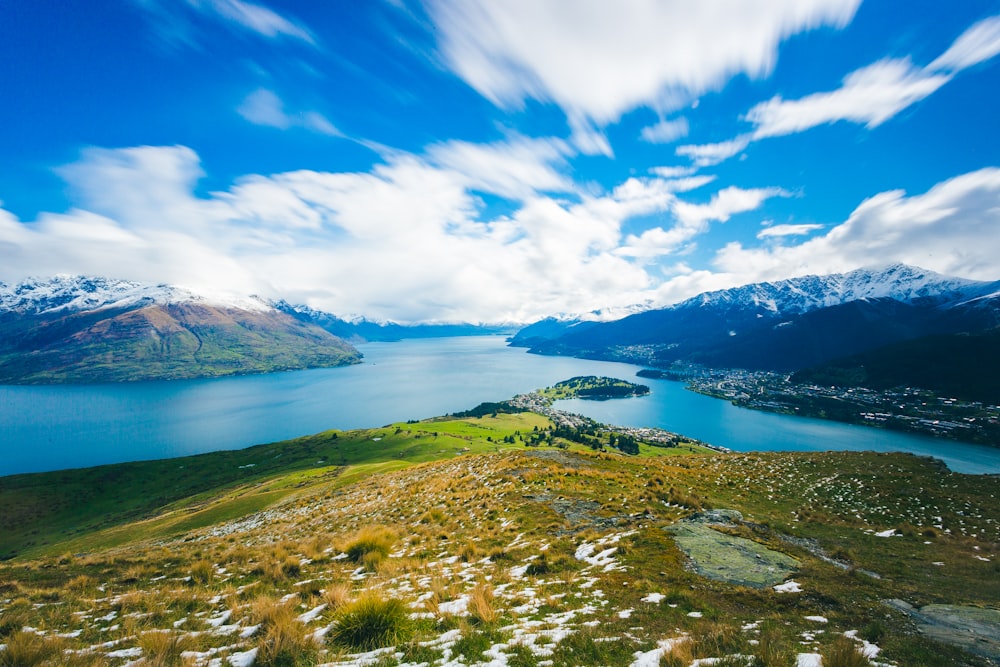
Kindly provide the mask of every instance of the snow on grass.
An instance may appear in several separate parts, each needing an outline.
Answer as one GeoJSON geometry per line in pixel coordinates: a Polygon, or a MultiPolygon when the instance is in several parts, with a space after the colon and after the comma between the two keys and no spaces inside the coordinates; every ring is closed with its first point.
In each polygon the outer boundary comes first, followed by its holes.
{"type": "Polygon", "coordinates": [[[666,597],[663,593],[652,592],[646,596],[641,599],[642,602],[657,604],[661,602],[666,597]]]}
{"type": "Polygon", "coordinates": [[[298,616],[297,620],[302,623],[307,624],[316,619],[323,611],[328,606],[324,603],[298,616]]]}
{"type": "Polygon", "coordinates": [[[637,652],[634,654],[635,660],[631,663],[630,667],[658,667],[663,656],[671,651],[675,646],[689,640],[685,635],[680,637],[667,639],[658,641],[655,649],[645,652],[637,652]]]}
{"type": "Polygon", "coordinates": [[[796,593],[802,591],[800,584],[792,579],[788,581],[774,586],[773,590],[778,593],[796,593]]]}
{"type": "Polygon", "coordinates": [[[828,623],[828,618],[821,616],[804,616],[805,620],[808,620],[814,622],[823,624],[828,623]]]}
{"type": "Polygon", "coordinates": [[[822,667],[822,657],[820,654],[812,653],[799,653],[796,658],[796,667],[822,667]]]}
{"type": "Polygon", "coordinates": [[[257,647],[247,651],[235,653],[227,658],[232,667],[250,667],[255,663],[258,651],[257,647]]]}

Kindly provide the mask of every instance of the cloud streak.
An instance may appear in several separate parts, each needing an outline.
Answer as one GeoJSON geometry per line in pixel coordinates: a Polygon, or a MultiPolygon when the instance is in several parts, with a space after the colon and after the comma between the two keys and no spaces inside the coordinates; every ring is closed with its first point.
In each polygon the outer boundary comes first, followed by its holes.
{"type": "Polygon", "coordinates": [[[715,165],[740,153],[753,141],[803,132],[818,126],[844,121],[864,125],[870,129],[876,128],[907,108],[928,97],[947,83],[961,70],[986,61],[1000,53],[1000,15],[976,23],[956,39],[947,51],[926,67],[917,67],[907,58],[886,58],[848,74],[839,89],[809,95],[793,101],[776,96],[751,108],[741,119],[752,124],[755,129],[728,141],[710,144],[680,146],[676,150],[677,155],[690,158],[695,166],[715,165]]]}
{"type": "Polygon", "coordinates": [[[578,148],[585,153],[610,153],[610,146],[598,139],[600,129],[619,120],[625,112],[641,107],[670,112],[707,91],[718,90],[733,76],[742,73],[754,79],[769,74],[774,67],[780,42],[792,35],[823,26],[844,27],[853,19],[859,0],[757,0],[733,4],[720,0],[631,3],[627,12],[614,4],[592,0],[574,3],[571,17],[566,15],[565,3],[555,0],[511,0],[507,2],[464,2],[460,0],[427,0],[427,10],[438,32],[440,56],[446,66],[482,95],[503,109],[521,109],[528,99],[554,103],[565,112],[578,148]]]}

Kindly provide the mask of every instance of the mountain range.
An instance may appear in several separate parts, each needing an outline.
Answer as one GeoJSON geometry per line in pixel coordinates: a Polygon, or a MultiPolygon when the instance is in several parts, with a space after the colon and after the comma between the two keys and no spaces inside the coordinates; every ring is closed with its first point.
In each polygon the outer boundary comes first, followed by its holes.
{"type": "Polygon", "coordinates": [[[95,382],[193,378],[344,365],[360,361],[361,354],[350,344],[318,326],[293,317],[258,297],[198,294],[179,287],[100,278],[61,276],[45,280],[26,280],[14,286],[0,285],[0,382],[23,383],[95,382]]]}
{"type": "Polygon", "coordinates": [[[988,282],[949,277],[912,266],[898,264],[824,276],[808,276],[705,293],[666,308],[650,310],[610,322],[593,322],[544,320],[523,329],[512,339],[512,344],[529,347],[532,352],[614,360],[661,366],[677,362],[699,363],[710,366],[783,371],[799,370],[901,341],[935,335],[985,331],[1000,325],[1000,281],[988,282]]]}
{"type": "MultiPolygon", "coordinates": [[[[188,378],[332,366],[359,362],[361,356],[351,343],[409,338],[502,333],[505,327],[470,324],[397,324],[345,319],[307,306],[243,295],[197,293],[181,287],[93,277],[60,276],[25,280],[15,285],[0,284],[0,383],[82,382],[188,378]]],[[[549,318],[523,328],[511,338],[511,345],[531,348],[531,352],[623,361],[663,368],[677,362],[784,372],[809,369],[842,360],[887,345],[934,336],[985,332],[1000,325],[1000,283],[953,278],[907,265],[897,264],[824,276],[808,276],[705,293],[669,307],[642,311],[610,322],[549,318]]],[[[914,346],[890,356],[902,365],[920,363],[907,357],[905,350],[927,352],[928,346],[914,346]]]]}

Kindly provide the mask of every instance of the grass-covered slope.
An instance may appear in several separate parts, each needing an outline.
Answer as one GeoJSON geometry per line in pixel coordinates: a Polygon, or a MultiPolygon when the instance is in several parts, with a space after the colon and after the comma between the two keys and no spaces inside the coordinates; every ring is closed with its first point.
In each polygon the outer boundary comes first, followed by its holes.
{"type": "Polygon", "coordinates": [[[0,323],[0,383],[110,382],[205,377],[344,365],[358,362],[361,355],[351,345],[316,326],[298,320],[280,311],[250,311],[192,303],[184,303],[128,309],[110,309],[71,314],[16,317],[8,313],[0,323]]]}
{"type": "Polygon", "coordinates": [[[18,556],[0,567],[0,664],[384,665],[691,665],[696,659],[715,658],[723,665],[822,665],[870,665],[868,655],[885,665],[989,665],[994,611],[1000,596],[1000,492],[995,478],[955,475],[929,459],[868,453],[693,454],[688,448],[643,448],[638,456],[593,451],[556,439],[553,446],[528,447],[519,437],[552,426],[544,416],[522,413],[393,425],[178,460],[8,478],[0,480],[0,502],[6,517],[33,504],[37,518],[16,537],[18,556]],[[942,611],[977,624],[978,634],[964,650],[953,643],[962,626],[920,631],[942,611]],[[772,559],[779,571],[740,578],[744,560],[772,559]],[[120,493],[92,481],[115,471],[120,493]],[[82,493],[77,503],[52,509],[58,498],[82,493]],[[134,497],[166,494],[166,506],[134,497]],[[85,529],[69,532],[74,515],[85,529]]]}

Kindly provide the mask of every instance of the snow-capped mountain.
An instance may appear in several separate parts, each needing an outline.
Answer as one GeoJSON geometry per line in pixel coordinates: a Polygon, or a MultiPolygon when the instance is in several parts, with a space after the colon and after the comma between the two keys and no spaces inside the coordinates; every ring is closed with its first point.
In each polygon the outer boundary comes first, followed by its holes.
{"type": "Polygon", "coordinates": [[[919,268],[897,264],[825,276],[807,276],[770,283],[760,283],[702,294],[672,306],[640,313],[612,322],[544,331],[542,327],[526,328],[516,338],[540,353],[573,355],[657,365],[686,361],[709,365],[781,370],[794,370],[895,342],[933,334],[981,331],[1000,325],[1000,282],[982,282],[944,276],[919,268]]]}
{"type": "Polygon", "coordinates": [[[333,366],[359,362],[361,355],[350,344],[313,323],[294,317],[255,296],[197,293],[193,290],[167,285],[151,285],[123,280],[74,276],[59,276],[43,280],[26,280],[12,286],[0,284],[0,382],[27,383],[82,382],[191,378],[333,366]]]}
{"type": "Polygon", "coordinates": [[[927,270],[902,264],[894,264],[878,268],[864,268],[845,273],[822,276],[811,275],[774,282],[757,283],[735,288],[705,293],[678,304],[672,308],[733,307],[748,309],[760,309],[777,314],[798,314],[860,300],[891,299],[907,304],[959,302],[976,298],[997,290],[1000,283],[976,281],[946,276],[927,270]]]}
{"type": "Polygon", "coordinates": [[[13,312],[23,314],[49,314],[91,311],[102,309],[123,309],[155,304],[160,305],[195,303],[216,307],[230,308],[255,312],[267,312],[275,309],[260,297],[218,293],[197,293],[187,288],[163,284],[154,285],[119,279],[65,275],[59,275],[51,278],[28,278],[12,286],[0,282],[0,312],[13,312]]]}

